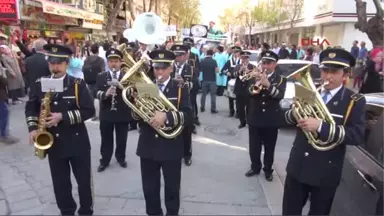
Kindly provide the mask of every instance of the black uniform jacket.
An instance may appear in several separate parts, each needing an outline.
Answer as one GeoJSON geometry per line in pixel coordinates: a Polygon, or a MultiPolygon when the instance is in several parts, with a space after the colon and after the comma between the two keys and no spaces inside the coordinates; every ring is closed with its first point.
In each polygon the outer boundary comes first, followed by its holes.
{"type": "MultiPolygon", "coordinates": [[[[321,151],[317,150],[310,145],[301,129],[299,127],[292,147],[287,167],[287,174],[299,180],[300,182],[315,186],[337,186],[340,181],[346,149],[346,145],[358,145],[362,143],[364,139],[365,117],[364,109],[366,102],[364,97],[360,94],[355,94],[352,90],[342,87],[331,100],[327,103],[327,107],[333,118],[337,126],[331,143],[339,142],[340,144],[331,150],[325,151],[321,151]]],[[[323,120],[319,136],[322,141],[326,141],[331,134],[329,124],[323,120]]],[[[292,110],[288,110],[285,114],[285,119],[288,124],[297,124],[292,114],[292,110]]]]}
{"type": "MultiPolygon", "coordinates": [[[[286,87],[286,79],[280,75],[276,70],[268,79],[270,83],[270,87],[267,89],[263,89],[259,94],[250,96],[248,107],[247,121],[250,126],[261,127],[277,127],[282,126],[281,120],[285,114],[282,112],[279,104],[280,100],[284,98],[286,87]]],[[[249,94],[249,85],[256,83],[251,80],[249,81],[247,90],[249,94]]]]}
{"type": "MultiPolygon", "coordinates": [[[[140,120],[139,123],[140,128],[139,133],[139,137],[137,151],[137,155],[140,157],[154,160],[158,161],[175,160],[180,160],[183,156],[183,141],[181,134],[173,139],[168,139],[164,138],[154,129],[148,124],[139,119],[137,115],[133,115],[136,119],[140,120]]],[[[166,112],[167,118],[166,126],[173,126],[176,124],[183,123],[183,125],[189,124],[192,120],[192,110],[189,99],[188,90],[187,86],[181,87],[177,81],[171,79],[165,87],[163,93],[168,99],[179,110],[174,112],[166,112]]]]}
{"type": "Polygon", "coordinates": [[[228,77],[228,79],[232,79],[235,78],[235,74],[234,73],[236,66],[240,64],[241,62],[240,58],[238,59],[233,58],[229,59],[223,67],[221,71],[222,74],[223,72],[226,76],[228,71],[231,74],[228,77]]]}
{"type": "MultiPolygon", "coordinates": [[[[246,81],[242,82],[239,77],[240,75],[243,76],[245,72],[240,71],[241,69],[241,65],[237,65],[234,70],[234,74],[236,78],[236,80],[234,88],[234,93],[237,95],[245,96],[249,95],[249,92],[247,88],[248,84],[248,82],[246,81]]],[[[249,63],[248,62],[247,68],[248,70],[252,70],[255,66],[249,63]]]]}
{"type": "MultiPolygon", "coordinates": [[[[95,97],[100,100],[100,110],[99,117],[101,121],[120,122],[127,122],[132,121],[131,110],[127,104],[123,101],[122,94],[122,89],[116,88],[115,102],[115,106],[117,110],[111,112],[112,100],[112,96],[106,96],[106,93],[109,87],[108,82],[112,80],[112,77],[110,71],[107,72],[99,73],[96,82],[96,93],[95,97]]],[[[118,79],[119,81],[124,75],[121,70],[118,79]]]]}
{"type": "Polygon", "coordinates": [[[188,63],[188,64],[192,66],[194,70],[193,69],[193,74],[195,74],[198,78],[199,76],[200,68],[200,64],[198,55],[197,55],[194,53],[190,52],[188,63]]]}
{"type": "MultiPolygon", "coordinates": [[[[53,93],[50,105],[51,112],[54,113],[58,112],[62,113],[63,119],[56,127],[52,127],[47,129],[54,137],[54,142],[51,148],[47,150],[47,153],[55,157],[68,157],[80,155],[82,152],[90,150],[90,142],[84,121],[94,116],[95,110],[93,102],[89,90],[87,89],[85,81],[66,75],[63,80],[64,84],[64,92],[58,93],[53,93]]],[[[40,114],[41,102],[44,97],[45,93],[41,91],[41,84],[39,78],[31,90],[25,110],[26,120],[29,132],[38,129],[38,119],[40,114]]]]}

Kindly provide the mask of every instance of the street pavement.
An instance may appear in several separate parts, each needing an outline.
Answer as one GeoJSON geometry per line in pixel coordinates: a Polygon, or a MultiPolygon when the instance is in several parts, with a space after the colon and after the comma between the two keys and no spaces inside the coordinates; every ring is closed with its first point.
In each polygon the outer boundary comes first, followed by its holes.
{"type": "MultiPolygon", "coordinates": [[[[248,150],[248,128],[236,129],[239,123],[238,119],[228,117],[228,103],[226,97],[217,97],[218,114],[210,114],[210,100],[207,96],[207,111],[199,114],[202,125],[198,129],[198,134],[193,136],[193,166],[182,168],[181,201],[180,215],[228,215],[232,214],[241,215],[276,215],[281,214],[281,209],[283,189],[283,182],[285,178],[285,168],[294,136],[294,130],[280,129],[276,150],[274,167],[276,171],[273,182],[266,182],[264,175],[248,178],[244,176],[250,165],[248,150]]],[[[10,106],[11,112],[11,133],[20,139],[19,143],[11,145],[0,144],[0,215],[55,215],[59,214],[53,192],[51,179],[47,160],[40,160],[33,155],[33,148],[28,143],[28,133],[24,119],[24,104],[10,106]]],[[[99,122],[87,122],[88,131],[90,135],[92,146],[92,167],[95,192],[94,215],[145,215],[145,205],[142,191],[139,158],[135,155],[138,135],[138,131],[128,132],[127,154],[128,169],[121,168],[113,158],[109,169],[101,173],[96,172],[98,164],[100,143],[99,122]]],[[[77,185],[73,178],[73,194],[78,201],[77,185]]]]}

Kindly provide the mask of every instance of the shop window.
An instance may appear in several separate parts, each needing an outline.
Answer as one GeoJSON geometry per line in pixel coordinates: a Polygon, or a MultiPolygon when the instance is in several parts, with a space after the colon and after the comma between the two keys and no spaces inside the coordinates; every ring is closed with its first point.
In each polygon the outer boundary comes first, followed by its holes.
{"type": "Polygon", "coordinates": [[[79,1],[77,0],[62,0],[60,1],[64,4],[73,5],[79,5],[79,1]]]}

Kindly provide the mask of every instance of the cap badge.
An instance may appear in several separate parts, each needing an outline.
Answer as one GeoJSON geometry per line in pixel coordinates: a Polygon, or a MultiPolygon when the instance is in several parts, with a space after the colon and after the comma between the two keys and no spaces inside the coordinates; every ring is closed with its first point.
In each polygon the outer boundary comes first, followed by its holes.
{"type": "Polygon", "coordinates": [[[162,53],[160,53],[159,56],[160,59],[163,59],[164,58],[164,54],[162,53]]]}
{"type": "Polygon", "coordinates": [[[115,54],[115,51],[113,50],[112,49],[111,54],[115,54]]]}
{"type": "Polygon", "coordinates": [[[336,53],[329,53],[328,57],[331,58],[335,58],[336,57],[336,53]]]}
{"type": "Polygon", "coordinates": [[[178,46],[175,48],[178,50],[181,48],[178,46]]]}
{"type": "Polygon", "coordinates": [[[266,53],[266,56],[270,56],[270,53],[266,53]]]}
{"type": "Polygon", "coordinates": [[[58,48],[56,47],[52,47],[52,52],[56,53],[58,50],[58,48]]]}

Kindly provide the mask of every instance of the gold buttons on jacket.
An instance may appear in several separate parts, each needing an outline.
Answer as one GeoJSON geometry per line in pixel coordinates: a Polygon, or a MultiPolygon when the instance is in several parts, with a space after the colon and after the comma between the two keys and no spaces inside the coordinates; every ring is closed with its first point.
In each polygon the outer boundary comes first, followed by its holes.
{"type": "Polygon", "coordinates": [[[306,153],[304,154],[306,157],[310,155],[309,154],[308,152],[304,152],[306,153]]]}
{"type": "Polygon", "coordinates": [[[54,101],[54,105],[57,105],[59,103],[56,101],[54,101]]]}
{"type": "Polygon", "coordinates": [[[155,138],[158,138],[158,134],[155,134],[155,138]]]}
{"type": "Polygon", "coordinates": [[[59,134],[55,134],[56,137],[59,137],[59,134]]]}

